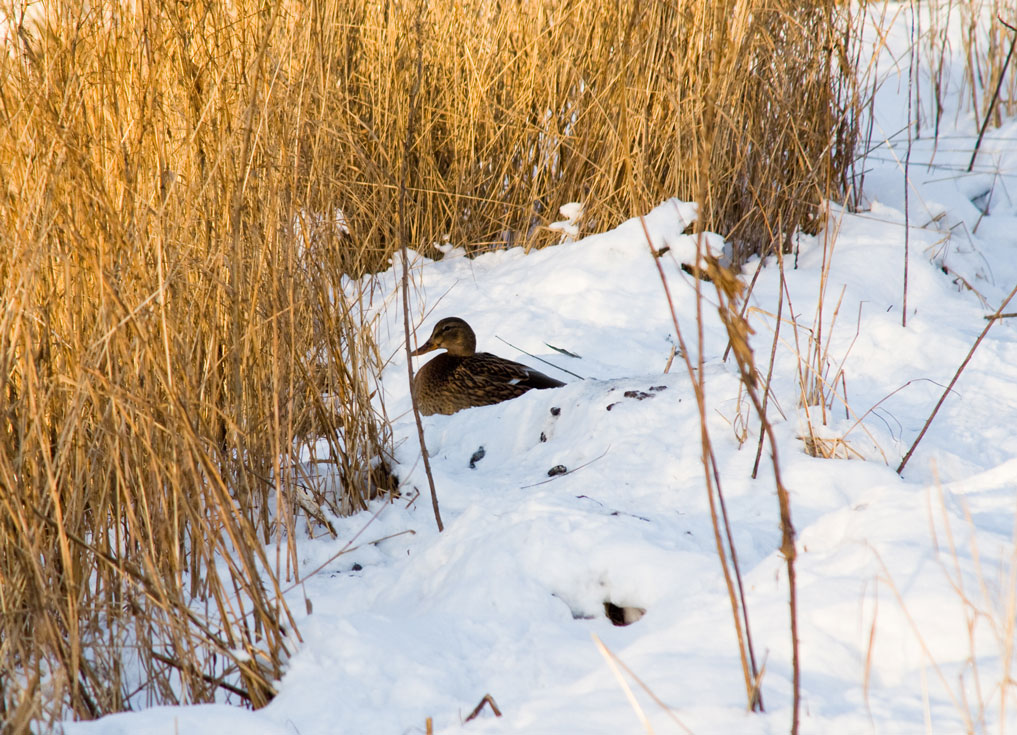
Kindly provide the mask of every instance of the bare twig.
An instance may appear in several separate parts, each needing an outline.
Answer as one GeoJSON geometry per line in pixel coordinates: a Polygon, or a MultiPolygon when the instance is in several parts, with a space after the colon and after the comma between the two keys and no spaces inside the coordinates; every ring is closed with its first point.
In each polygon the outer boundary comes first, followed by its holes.
{"type": "Polygon", "coordinates": [[[601,454],[582,464],[572,469],[539,482],[524,486],[519,489],[525,489],[549,483],[554,481],[562,477],[573,474],[603,458],[607,454],[610,449],[610,444],[601,454]]]}
{"type": "MultiPolygon", "coordinates": [[[[775,359],[780,330],[785,291],[786,281],[783,262],[783,256],[778,247],[779,271],[779,276],[781,284],[779,288],[777,313],[774,328],[774,335],[771,348],[765,384],[767,389],[763,403],[764,416],[766,412],[775,359]]],[[[760,431],[755,458],[751,475],[752,479],[756,479],[762,452],[766,432],[760,431]]],[[[741,314],[744,319],[745,310],[743,309],[741,314]]],[[[731,345],[729,341],[729,350],[731,345]]]]}
{"type": "Polygon", "coordinates": [[[670,707],[663,702],[619,657],[605,645],[596,634],[591,634],[599,650],[612,667],[617,678],[619,669],[623,671],[634,680],[655,703],[668,714],[673,721],[688,734],[692,735],[692,731],[678,719],[670,707]]]}
{"type": "Polygon", "coordinates": [[[404,146],[398,210],[401,246],[402,276],[402,292],[406,359],[412,406],[426,475],[428,481],[436,524],[439,532],[444,531],[421,418],[415,393],[412,389],[414,377],[410,336],[409,309],[409,261],[408,254],[409,228],[406,211],[408,180],[411,159],[413,155],[413,138],[416,127],[416,117],[423,63],[423,14],[425,5],[421,4],[418,9],[415,32],[418,47],[417,52],[416,78],[411,92],[410,109],[404,146]]]}
{"type": "MultiPolygon", "coordinates": [[[[533,359],[537,360],[558,370],[566,373],[582,380],[587,380],[584,377],[537,356],[510,343],[499,336],[495,335],[497,339],[501,341],[505,344],[522,353],[527,355],[533,359]]],[[[560,352],[561,348],[553,348],[560,352]]]]}
{"type": "Polygon", "coordinates": [[[488,693],[481,700],[471,713],[465,718],[464,723],[469,722],[477,717],[480,713],[485,705],[489,705],[496,717],[501,717],[502,714],[492,696],[488,693]]]}
{"type": "MultiPolygon", "coordinates": [[[[321,571],[333,561],[339,557],[357,550],[367,545],[375,545],[387,540],[404,535],[415,535],[415,531],[411,529],[407,529],[403,531],[387,535],[353,547],[352,544],[369,525],[377,518],[379,513],[377,511],[362,529],[340,550],[321,563],[316,568],[305,574],[296,582],[283,591],[287,593],[321,571]]],[[[382,505],[382,508],[386,507],[387,503],[382,505]]]]}
{"type": "Polygon", "coordinates": [[[247,691],[228,682],[224,681],[223,676],[214,677],[204,673],[197,669],[193,664],[165,656],[153,650],[150,655],[154,659],[174,668],[187,673],[192,676],[196,676],[217,687],[239,696],[249,703],[251,698],[247,691]]]}
{"type": "Polygon", "coordinates": [[[933,420],[966,366],[991,327],[996,323],[1006,307],[1017,293],[1017,286],[1016,284],[994,315],[990,317],[987,324],[977,338],[938,401],[917,437],[902,460],[896,471],[901,474],[907,463],[927,431],[933,420]]]}
{"type": "Polygon", "coordinates": [[[795,735],[798,730],[800,707],[800,670],[796,573],[794,564],[796,559],[795,532],[791,517],[789,493],[782,479],[778,457],[777,442],[772,426],[766,417],[765,410],[759,395],[755,376],[754,359],[747,340],[748,326],[739,315],[733,303],[740,286],[735,277],[720,267],[714,260],[706,259],[709,274],[715,286],[720,304],[718,312],[727,330],[740,371],[742,382],[759,418],[770,445],[772,468],[779,506],[782,533],[781,552],[785,559],[789,586],[789,599],[792,657],[793,708],[791,733],[795,735]]]}
{"type": "Polygon", "coordinates": [[[909,216],[910,189],[909,170],[912,149],[912,124],[913,116],[912,112],[914,91],[914,69],[917,53],[917,41],[915,33],[915,20],[916,12],[914,0],[910,4],[911,15],[908,75],[907,132],[907,145],[904,164],[904,252],[903,275],[902,326],[906,328],[907,312],[910,221],[909,216]]]}
{"type": "MultiPolygon", "coordinates": [[[[672,317],[681,356],[684,360],[694,391],[700,416],[700,436],[702,447],[702,460],[716,548],[728,591],[735,626],[749,707],[754,710],[763,708],[760,693],[753,684],[757,677],[754,654],[751,649],[751,637],[748,630],[748,618],[742,595],[740,603],[726,554],[732,553],[731,563],[739,589],[742,583],[728,523],[723,524],[728,531],[727,547],[730,551],[726,553],[714,494],[720,495],[720,483],[707,426],[704,383],[702,365],[702,337],[700,333],[699,367],[693,365],[678,322],[677,314],[667,281],[659,259],[654,259],[672,317]]],[[[693,270],[698,277],[702,255],[703,237],[698,237],[697,260],[693,270]]],[[[654,250],[645,218],[640,217],[646,240],[652,254],[654,250]]],[[[702,295],[700,291],[701,278],[695,277],[697,304],[702,304],[702,295]]],[[[726,515],[726,509],[721,501],[721,514],[726,515]]],[[[700,325],[703,317],[700,311],[699,320],[700,325]]]]}
{"type": "Polygon", "coordinates": [[[630,704],[648,735],[653,735],[654,731],[652,726],[630,687],[621,674],[618,664],[618,660],[608,650],[599,637],[595,634],[591,634],[595,643],[607,662],[630,704]]]}
{"type": "Polygon", "coordinates": [[[1000,23],[1014,34],[1006,57],[999,74],[995,88],[984,117],[967,170],[968,172],[972,171],[982,141],[996,103],[1000,94],[1001,88],[1017,44],[1017,28],[997,17],[1000,23]]]}

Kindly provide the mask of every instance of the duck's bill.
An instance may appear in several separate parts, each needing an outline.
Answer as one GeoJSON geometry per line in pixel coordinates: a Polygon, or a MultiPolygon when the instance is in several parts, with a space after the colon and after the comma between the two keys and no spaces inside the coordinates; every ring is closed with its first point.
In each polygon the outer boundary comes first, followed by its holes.
{"type": "Polygon", "coordinates": [[[411,352],[411,356],[418,356],[422,354],[426,353],[435,349],[434,345],[431,344],[430,340],[428,340],[417,348],[417,349],[411,352]]]}

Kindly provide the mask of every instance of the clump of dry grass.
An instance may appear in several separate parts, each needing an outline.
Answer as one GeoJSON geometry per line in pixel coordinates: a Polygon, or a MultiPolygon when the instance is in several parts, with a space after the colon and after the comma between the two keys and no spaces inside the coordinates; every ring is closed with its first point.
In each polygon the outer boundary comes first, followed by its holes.
{"type": "Polygon", "coordinates": [[[850,23],[833,2],[703,2],[618,5],[597,0],[563,3],[527,1],[383,4],[384,13],[362,0],[341,4],[327,19],[325,48],[332,49],[319,68],[330,82],[317,110],[342,143],[341,155],[329,163],[331,175],[350,187],[342,202],[354,237],[384,259],[393,251],[391,220],[402,161],[410,98],[415,91],[420,104],[411,157],[411,245],[423,248],[445,237],[474,251],[507,245],[537,246],[556,241],[557,233],[547,229],[563,203],[583,201],[585,231],[603,229],[676,195],[691,201],[705,190],[703,225],[737,243],[736,259],[772,248],[764,221],[780,222],[785,232],[816,226],[820,200],[842,192],[855,140],[854,94],[847,52],[850,23]],[[417,78],[416,42],[423,46],[422,74],[417,78]]]}

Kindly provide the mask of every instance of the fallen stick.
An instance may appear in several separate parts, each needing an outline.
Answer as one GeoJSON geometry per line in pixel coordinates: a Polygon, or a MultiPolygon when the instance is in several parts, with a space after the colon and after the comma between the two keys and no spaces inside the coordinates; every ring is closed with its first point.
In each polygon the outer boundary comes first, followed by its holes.
{"type": "Polygon", "coordinates": [[[481,700],[472,712],[465,718],[464,723],[471,721],[479,715],[485,704],[488,704],[496,717],[502,717],[501,713],[492,697],[488,692],[481,700]]]}

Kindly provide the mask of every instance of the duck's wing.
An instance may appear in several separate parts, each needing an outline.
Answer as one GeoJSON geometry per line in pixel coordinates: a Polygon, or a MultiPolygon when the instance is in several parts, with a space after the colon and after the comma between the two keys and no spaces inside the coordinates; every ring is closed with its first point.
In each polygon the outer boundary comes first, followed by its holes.
{"type": "Polygon", "coordinates": [[[525,365],[499,357],[490,353],[477,353],[465,361],[463,366],[478,383],[486,383],[490,386],[504,386],[504,390],[513,396],[521,394],[531,389],[544,389],[560,387],[566,384],[525,365]]]}
{"type": "Polygon", "coordinates": [[[520,365],[525,372],[524,384],[531,388],[540,389],[545,389],[561,387],[565,385],[565,383],[524,365],[520,365]]]}

